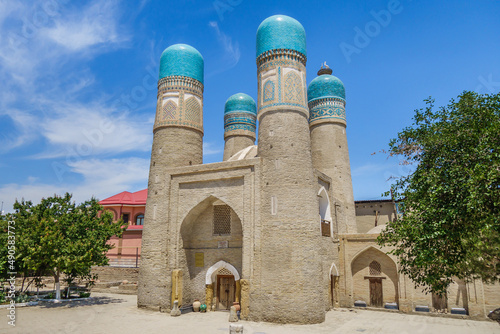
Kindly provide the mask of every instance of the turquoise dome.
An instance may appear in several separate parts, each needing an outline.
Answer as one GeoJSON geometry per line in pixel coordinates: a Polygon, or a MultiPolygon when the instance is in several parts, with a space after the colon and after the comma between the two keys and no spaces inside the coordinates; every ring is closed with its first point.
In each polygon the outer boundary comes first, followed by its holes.
{"type": "Polygon", "coordinates": [[[307,56],[306,49],[306,35],[303,26],[296,20],[288,16],[282,15],[274,15],[264,20],[257,29],[257,48],[256,57],[267,51],[275,49],[290,49],[301,53],[305,56],[307,56]]]}
{"type": "Polygon", "coordinates": [[[340,98],[345,100],[345,89],[343,84],[341,80],[335,76],[326,74],[327,75],[321,75],[312,80],[308,87],[308,103],[316,99],[321,98],[331,97],[340,98]]]}
{"type": "Polygon", "coordinates": [[[170,46],[164,50],[161,56],[160,62],[159,79],[170,76],[184,76],[192,78],[199,81],[203,84],[204,80],[204,61],[200,52],[191,46],[184,44],[177,44],[170,46]]]}
{"type": "Polygon", "coordinates": [[[249,95],[242,93],[237,93],[228,98],[225,104],[225,114],[233,112],[246,112],[251,113],[255,115],[257,114],[256,109],[256,104],[254,100],[249,95]]]}

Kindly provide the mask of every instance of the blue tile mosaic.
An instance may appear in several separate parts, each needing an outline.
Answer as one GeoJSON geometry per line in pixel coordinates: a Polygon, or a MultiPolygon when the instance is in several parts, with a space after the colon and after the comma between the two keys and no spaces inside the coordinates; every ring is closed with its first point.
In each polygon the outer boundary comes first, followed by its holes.
{"type": "Polygon", "coordinates": [[[159,79],[170,76],[176,75],[189,77],[199,81],[203,84],[204,78],[204,61],[202,56],[198,50],[186,44],[175,44],[164,50],[161,56],[160,63],[159,79]]]}
{"type": "Polygon", "coordinates": [[[305,56],[307,56],[306,45],[306,35],[303,26],[296,20],[288,16],[282,15],[274,15],[264,20],[257,29],[257,48],[256,57],[267,51],[277,49],[290,49],[301,53],[305,56]]]}
{"type": "Polygon", "coordinates": [[[336,77],[332,75],[320,75],[311,81],[308,88],[308,101],[310,102],[314,100],[319,98],[332,97],[340,98],[345,100],[345,89],[343,84],[341,80],[336,77]]]}
{"type": "Polygon", "coordinates": [[[250,112],[256,115],[256,104],[252,97],[246,94],[242,93],[237,93],[228,98],[225,104],[225,114],[231,112],[236,111],[241,112],[243,111],[250,112]]]}
{"type": "Polygon", "coordinates": [[[249,95],[242,93],[238,93],[233,95],[226,101],[224,115],[224,130],[227,132],[238,130],[245,130],[255,132],[256,130],[256,105],[254,100],[249,95]]]}

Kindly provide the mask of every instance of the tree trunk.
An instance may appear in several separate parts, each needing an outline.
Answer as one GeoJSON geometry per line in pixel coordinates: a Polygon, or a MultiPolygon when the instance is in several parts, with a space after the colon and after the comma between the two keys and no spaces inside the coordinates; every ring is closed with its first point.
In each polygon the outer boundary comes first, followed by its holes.
{"type": "Polygon", "coordinates": [[[59,279],[59,274],[60,276],[59,270],[56,270],[55,275],[54,273],[54,278],[56,294],[55,298],[56,300],[60,300],[61,298],[60,284],[59,279]]]}

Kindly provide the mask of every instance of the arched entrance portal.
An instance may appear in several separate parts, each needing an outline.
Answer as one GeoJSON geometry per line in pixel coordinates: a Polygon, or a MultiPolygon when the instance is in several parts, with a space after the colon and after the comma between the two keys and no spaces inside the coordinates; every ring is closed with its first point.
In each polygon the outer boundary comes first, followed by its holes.
{"type": "Polygon", "coordinates": [[[182,245],[178,252],[178,259],[179,265],[183,272],[183,294],[184,304],[191,304],[196,298],[206,304],[208,309],[229,309],[235,301],[239,301],[239,273],[242,269],[242,248],[243,240],[241,220],[234,210],[225,202],[213,196],[209,196],[189,211],[184,219],[180,230],[182,245]]]}
{"type": "Polygon", "coordinates": [[[330,303],[330,307],[333,308],[335,307],[339,307],[339,279],[340,277],[336,266],[333,262],[332,265],[330,269],[330,287],[329,291],[330,303]]]}
{"type": "Polygon", "coordinates": [[[369,247],[356,255],[351,262],[353,294],[354,301],[364,301],[368,306],[375,307],[383,307],[388,303],[398,303],[398,276],[396,264],[390,257],[378,249],[373,247],[369,247]]]}
{"type": "Polygon", "coordinates": [[[229,310],[234,302],[240,302],[241,287],[240,284],[240,275],[234,266],[224,261],[220,261],[210,267],[206,274],[207,300],[211,298],[211,307],[215,310],[229,310]]]}

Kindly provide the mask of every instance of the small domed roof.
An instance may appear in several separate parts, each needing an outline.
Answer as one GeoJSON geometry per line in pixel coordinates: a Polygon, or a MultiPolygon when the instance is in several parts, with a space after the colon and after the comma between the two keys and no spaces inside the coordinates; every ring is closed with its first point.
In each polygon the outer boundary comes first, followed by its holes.
{"type": "Polygon", "coordinates": [[[225,104],[225,109],[224,113],[237,112],[248,112],[256,115],[256,104],[252,97],[246,94],[242,93],[237,93],[228,98],[225,104]]]}
{"type": "Polygon", "coordinates": [[[319,98],[332,97],[341,98],[345,100],[345,89],[342,81],[338,78],[332,75],[324,74],[326,75],[321,75],[312,80],[308,87],[308,100],[309,102],[315,99],[319,98]]]}
{"type": "Polygon", "coordinates": [[[164,50],[161,56],[160,62],[159,79],[170,76],[186,76],[197,80],[203,83],[204,79],[204,61],[200,52],[191,46],[184,44],[175,44],[170,46],[164,50]]]}
{"type": "Polygon", "coordinates": [[[256,57],[267,51],[275,49],[289,49],[297,51],[307,57],[306,46],[306,36],[305,31],[300,22],[288,16],[282,15],[274,15],[264,20],[259,26],[257,32],[257,48],[256,57]]]}

